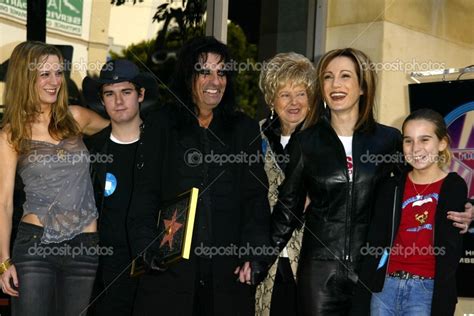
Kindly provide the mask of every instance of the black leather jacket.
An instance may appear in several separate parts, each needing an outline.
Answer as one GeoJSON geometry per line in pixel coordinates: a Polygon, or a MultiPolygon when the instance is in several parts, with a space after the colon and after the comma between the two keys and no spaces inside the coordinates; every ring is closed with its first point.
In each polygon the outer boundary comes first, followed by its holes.
{"type": "Polygon", "coordinates": [[[311,258],[317,260],[340,260],[357,264],[361,245],[365,242],[374,198],[374,190],[380,179],[390,175],[402,155],[398,151],[401,146],[401,134],[397,129],[377,124],[369,131],[356,131],[353,136],[353,182],[349,181],[345,150],[340,140],[327,119],[324,118],[315,125],[292,137],[289,145],[290,161],[286,170],[286,178],[279,189],[279,200],[274,209],[272,216],[272,244],[282,249],[290,238],[294,228],[298,226],[303,210],[298,202],[308,194],[311,201],[305,215],[306,223],[301,252],[301,257],[311,258]]]}

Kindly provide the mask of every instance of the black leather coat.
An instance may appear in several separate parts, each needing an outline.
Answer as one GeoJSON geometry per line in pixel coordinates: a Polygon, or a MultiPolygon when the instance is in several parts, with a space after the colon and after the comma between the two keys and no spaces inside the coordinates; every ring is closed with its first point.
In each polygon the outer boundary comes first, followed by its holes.
{"type": "Polygon", "coordinates": [[[401,135],[397,129],[377,124],[369,131],[356,131],[353,136],[353,182],[349,178],[344,147],[327,119],[324,118],[315,125],[292,137],[289,145],[290,162],[286,170],[286,178],[279,189],[279,201],[273,210],[271,231],[273,244],[282,249],[288,241],[302,214],[303,210],[298,202],[308,194],[311,202],[305,213],[306,223],[301,252],[301,258],[310,258],[314,260],[341,260],[351,266],[357,265],[361,246],[365,242],[374,199],[374,190],[381,179],[390,175],[395,165],[401,158],[398,150],[401,145],[401,135]]]}

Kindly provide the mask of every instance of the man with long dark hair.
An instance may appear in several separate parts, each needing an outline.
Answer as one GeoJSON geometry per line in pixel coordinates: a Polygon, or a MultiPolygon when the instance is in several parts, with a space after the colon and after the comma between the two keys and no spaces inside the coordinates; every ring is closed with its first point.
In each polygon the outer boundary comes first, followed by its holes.
{"type": "Polygon", "coordinates": [[[175,263],[163,271],[153,270],[141,277],[135,311],[136,315],[160,314],[171,315],[254,315],[254,284],[266,255],[273,255],[263,246],[269,244],[269,207],[267,197],[267,180],[260,151],[261,141],[258,123],[236,110],[232,87],[232,73],[228,66],[231,60],[226,46],[212,37],[198,37],[185,44],[180,52],[172,90],[176,97],[174,104],[165,107],[152,119],[158,128],[155,133],[146,133],[145,138],[150,137],[155,144],[152,152],[145,156],[144,166],[141,170],[141,183],[134,193],[129,220],[129,225],[132,247],[136,254],[145,253],[144,259],[152,269],[159,267],[160,260],[155,251],[161,244],[153,241],[157,235],[156,222],[157,212],[164,202],[194,187],[200,188],[190,259],[175,263]]]}

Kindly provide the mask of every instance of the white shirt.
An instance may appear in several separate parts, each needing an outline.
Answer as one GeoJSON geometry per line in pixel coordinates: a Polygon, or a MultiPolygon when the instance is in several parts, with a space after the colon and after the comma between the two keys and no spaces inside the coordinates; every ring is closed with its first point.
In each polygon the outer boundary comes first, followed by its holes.
{"type": "Polygon", "coordinates": [[[291,137],[291,135],[289,136],[285,136],[281,135],[280,138],[280,142],[283,148],[284,149],[288,143],[291,137]]]}
{"type": "Polygon", "coordinates": [[[346,155],[346,159],[348,172],[350,181],[352,182],[353,178],[353,165],[352,148],[352,144],[353,136],[338,136],[344,147],[344,148],[346,155]]]}

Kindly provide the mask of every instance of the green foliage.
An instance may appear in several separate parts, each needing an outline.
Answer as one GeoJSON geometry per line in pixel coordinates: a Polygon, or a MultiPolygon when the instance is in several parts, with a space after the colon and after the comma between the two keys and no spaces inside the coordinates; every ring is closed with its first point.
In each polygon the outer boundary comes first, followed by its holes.
{"type": "MultiPolygon", "coordinates": [[[[204,23],[198,18],[202,11],[202,0],[182,1],[186,6],[185,10],[179,9],[173,9],[164,4],[159,7],[153,19],[157,21],[165,21],[165,25],[158,33],[157,39],[135,43],[126,48],[119,54],[111,53],[112,59],[125,58],[133,61],[144,71],[152,72],[159,83],[160,95],[159,103],[165,103],[173,101],[174,96],[168,89],[176,62],[176,55],[184,42],[194,37],[205,35],[204,23]],[[171,21],[176,22],[171,25],[171,21]]],[[[257,52],[256,45],[248,43],[242,29],[231,21],[228,25],[228,45],[231,55],[235,61],[236,71],[235,86],[237,99],[236,103],[241,110],[252,117],[255,117],[259,93],[258,86],[258,79],[259,73],[256,66],[257,52]]]]}
{"type": "Polygon", "coordinates": [[[252,117],[255,117],[257,108],[259,91],[258,84],[258,80],[259,74],[256,62],[257,56],[257,49],[255,44],[251,44],[247,42],[246,37],[242,29],[238,25],[231,22],[228,25],[228,36],[227,40],[230,53],[237,63],[233,63],[237,66],[235,70],[237,74],[235,82],[236,103],[240,110],[252,117]]]}
{"type": "MultiPolygon", "coordinates": [[[[110,52],[112,59],[124,58],[130,60],[134,62],[138,65],[147,61],[149,55],[152,51],[153,45],[154,47],[155,39],[151,40],[147,40],[134,44],[132,44],[126,48],[119,54],[112,52],[110,52]]],[[[143,68],[143,65],[140,66],[143,68]]]]}

